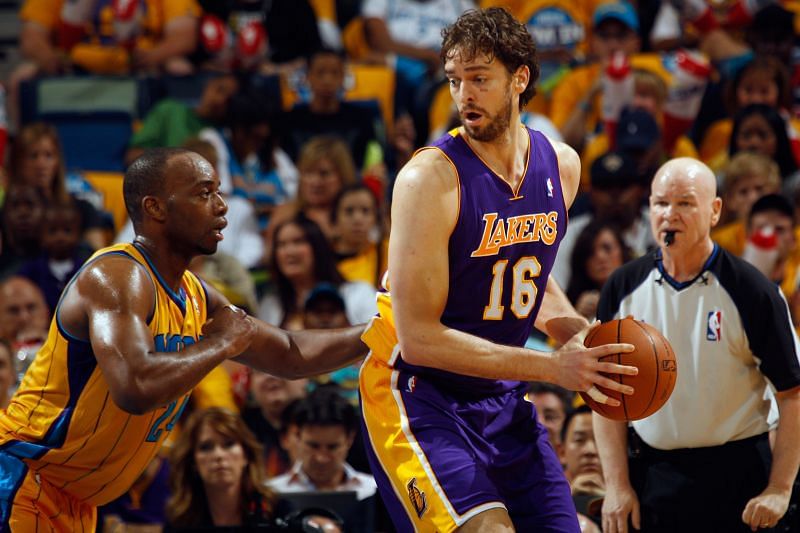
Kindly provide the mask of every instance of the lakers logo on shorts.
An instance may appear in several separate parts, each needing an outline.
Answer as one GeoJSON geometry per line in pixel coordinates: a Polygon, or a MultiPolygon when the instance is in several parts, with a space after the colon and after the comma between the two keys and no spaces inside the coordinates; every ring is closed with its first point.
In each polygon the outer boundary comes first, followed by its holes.
{"type": "Polygon", "coordinates": [[[419,489],[416,485],[417,482],[416,478],[412,478],[407,484],[409,499],[417,514],[420,519],[427,509],[427,500],[424,492],[419,489]]]}

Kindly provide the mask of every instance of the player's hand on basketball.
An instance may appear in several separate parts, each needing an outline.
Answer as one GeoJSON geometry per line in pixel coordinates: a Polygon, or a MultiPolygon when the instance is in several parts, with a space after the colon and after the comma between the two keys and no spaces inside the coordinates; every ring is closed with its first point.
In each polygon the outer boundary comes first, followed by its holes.
{"type": "Polygon", "coordinates": [[[629,483],[623,486],[608,487],[602,505],[602,528],[604,533],[628,533],[628,529],[629,517],[633,528],[637,530],[641,528],[640,519],[640,506],[637,495],[629,483]]]}
{"type": "Polygon", "coordinates": [[[587,349],[583,343],[587,336],[595,327],[599,326],[599,322],[594,322],[579,332],[553,354],[557,362],[557,373],[556,383],[570,390],[589,392],[594,399],[601,403],[613,406],[621,405],[619,401],[600,392],[595,385],[624,394],[633,394],[633,388],[623,384],[603,374],[637,375],[638,371],[636,367],[601,361],[598,360],[605,356],[620,353],[630,352],[634,351],[634,346],[626,343],[616,343],[602,345],[587,349]]]}
{"type": "Polygon", "coordinates": [[[254,320],[243,310],[233,305],[218,306],[203,327],[203,335],[206,339],[220,340],[230,357],[235,357],[248,349],[255,335],[256,327],[254,320]]]}
{"type": "Polygon", "coordinates": [[[787,511],[791,493],[771,486],[768,486],[763,492],[749,501],[745,507],[742,516],[742,520],[750,527],[752,531],[756,531],[761,528],[770,528],[774,527],[787,511]]]}

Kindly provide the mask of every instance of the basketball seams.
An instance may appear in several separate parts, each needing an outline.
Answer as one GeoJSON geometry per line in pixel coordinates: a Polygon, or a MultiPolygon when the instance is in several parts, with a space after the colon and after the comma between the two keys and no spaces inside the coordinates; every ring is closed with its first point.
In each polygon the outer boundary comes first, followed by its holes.
{"type": "Polygon", "coordinates": [[[668,341],[657,329],[646,323],[629,318],[615,319],[596,327],[586,338],[584,344],[589,347],[622,342],[634,344],[636,350],[629,354],[619,352],[603,356],[599,361],[638,366],[640,370],[638,377],[627,378],[622,374],[602,373],[606,377],[613,379],[619,383],[632,385],[638,390],[634,396],[627,397],[598,386],[603,392],[619,401],[620,405],[613,408],[595,401],[586,393],[581,391],[579,396],[597,413],[612,420],[627,421],[640,420],[655,413],[669,399],[676,380],[673,374],[661,376],[661,367],[668,368],[663,362],[670,360],[675,361],[674,351],[668,341]],[[635,323],[639,328],[622,325],[628,322],[635,323]]]}
{"type": "MultiPolygon", "coordinates": [[[[628,409],[625,394],[620,394],[620,400],[626,420],[629,420],[628,409]]],[[[616,343],[620,343],[622,328],[624,321],[620,320],[617,322],[616,333],[616,343]]],[[[619,351],[618,353],[616,353],[617,364],[622,365],[622,355],[619,351]]],[[[617,381],[621,384],[623,384],[623,378],[622,374],[617,374],[617,381]]]]}
{"type": "Polygon", "coordinates": [[[659,390],[660,372],[660,363],[659,352],[657,348],[655,339],[649,330],[641,323],[634,320],[634,324],[642,330],[642,331],[647,337],[649,341],[655,363],[655,380],[652,388],[652,392],[650,398],[645,407],[639,414],[640,419],[646,412],[649,417],[649,411],[654,401],[659,390]]]}

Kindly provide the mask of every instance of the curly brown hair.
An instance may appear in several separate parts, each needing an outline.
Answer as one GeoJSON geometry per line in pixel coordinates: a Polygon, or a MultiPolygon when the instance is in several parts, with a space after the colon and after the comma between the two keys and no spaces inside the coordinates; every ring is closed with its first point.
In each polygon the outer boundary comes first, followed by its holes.
{"type": "Polygon", "coordinates": [[[207,514],[208,504],[204,484],[198,473],[194,457],[202,428],[207,425],[216,432],[239,443],[244,450],[248,463],[242,475],[242,517],[247,516],[252,499],[260,500],[260,511],[269,516],[273,515],[277,498],[274,492],[265,485],[265,472],[262,460],[262,447],[239,415],[223,408],[214,407],[192,413],[181,432],[170,454],[170,470],[169,481],[172,494],[166,505],[166,514],[171,525],[178,527],[192,527],[207,526],[203,519],[207,514]]]}
{"type": "Polygon", "coordinates": [[[480,10],[469,10],[462,14],[454,24],[442,30],[443,41],[441,51],[441,58],[443,63],[457,53],[466,61],[471,61],[479,54],[485,54],[491,59],[498,58],[511,74],[524,65],[530,69],[530,77],[527,87],[520,96],[519,105],[521,110],[536,94],[535,84],[538,79],[540,71],[536,56],[536,45],[525,25],[515,19],[505,8],[492,7],[480,10]]]}

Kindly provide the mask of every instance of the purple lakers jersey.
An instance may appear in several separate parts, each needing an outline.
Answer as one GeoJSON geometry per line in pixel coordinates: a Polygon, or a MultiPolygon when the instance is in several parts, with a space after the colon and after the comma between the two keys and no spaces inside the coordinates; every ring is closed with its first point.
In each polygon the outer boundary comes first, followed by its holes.
{"type": "MultiPolygon", "coordinates": [[[[539,132],[527,129],[530,141],[524,177],[515,190],[505,181],[493,172],[471,148],[458,130],[453,130],[426,149],[438,149],[450,160],[457,171],[459,184],[459,212],[457,222],[449,242],[449,295],[441,320],[444,325],[505,345],[523,346],[531,331],[542,300],[559,243],[566,230],[567,217],[558,168],[557,156],[550,142],[539,132]]],[[[471,378],[425,368],[424,374],[438,374],[448,379],[491,390],[506,389],[516,384],[471,378]]]]}

